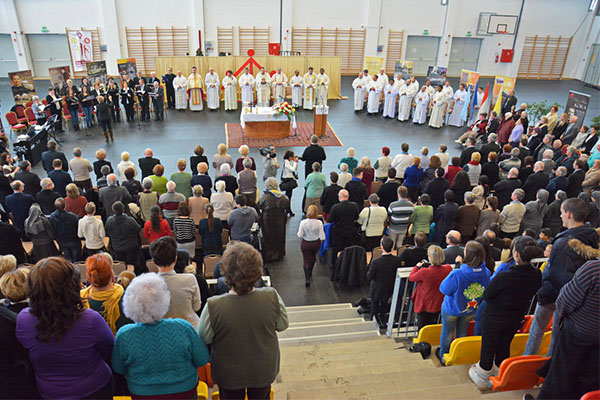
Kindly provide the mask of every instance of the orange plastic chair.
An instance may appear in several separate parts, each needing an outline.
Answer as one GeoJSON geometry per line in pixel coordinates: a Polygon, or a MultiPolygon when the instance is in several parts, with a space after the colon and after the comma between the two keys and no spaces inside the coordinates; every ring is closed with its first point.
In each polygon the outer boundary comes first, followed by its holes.
{"type": "MultiPolygon", "coordinates": [[[[219,391],[214,391],[211,396],[211,400],[220,400],[219,391]]],[[[270,393],[269,398],[270,400],[274,400],[274,391],[272,387],[270,393]]],[[[245,396],[245,399],[247,399],[247,396],[245,396]]]]}
{"type": "Polygon", "coordinates": [[[535,355],[529,356],[524,356],[512,357],[504,360],[501,365],[499,371],[498,376],[494,376],[490,378],[492,385],[492,391],[507,391],[529,389],[541,384],[544,380],[535,373],[550,357],[542,357],[535,355]]]}
{"type": "Polygon", "coordinates": [[[529,333],[533,319],[533,316],[531,315],[526,315],[522,327],[516,332],[519,333],[529,333]]]}
{"type": "Polygon", "coordinates": [[[208,363],[202,367],[198,367],[198,373],[199,381],[201,381],[207,384],[207,386],[212,388],[214,385],[211,374],[211,365],[212,364],[208,363]]]}
{"type": "Polygon", "coordinates": [[[580,400],[600,400],[600,390],[596,390],[596,391],[589,392],[583,395],[580,400]]]}

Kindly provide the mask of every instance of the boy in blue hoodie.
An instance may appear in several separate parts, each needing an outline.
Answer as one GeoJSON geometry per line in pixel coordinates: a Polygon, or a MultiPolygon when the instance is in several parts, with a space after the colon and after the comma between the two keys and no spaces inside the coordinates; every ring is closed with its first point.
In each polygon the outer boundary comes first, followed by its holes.
{"type": "Polygon", "coordinates": [[[444,365],[443,355],[449,352],[455,329],[457,338],[466,336],[468,324],[474,317],[486,286],[490,283],[490,271],[484,266],[485,252],[482,246],[474,241],[469,241],[465,246],[463,262],[459,269],[453,270],[440,285],[440,292],[445,295],[441,310],[442,320],[442,331],[440,341],[440,345],[435,354],[444,365]]]}

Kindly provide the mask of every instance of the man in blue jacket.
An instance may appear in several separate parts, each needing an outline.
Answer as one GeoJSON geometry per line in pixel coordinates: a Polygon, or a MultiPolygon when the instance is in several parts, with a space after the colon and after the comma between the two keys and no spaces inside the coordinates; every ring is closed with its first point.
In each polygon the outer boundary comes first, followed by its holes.
{"type": "Polygon", "coordinates": [[[549,357],[552,353],[552,348],[556,341],[556,337],[559,331],[559,316],[555,315],[555,302],[562,287],[572,279],[576,271],[589,259],[596,258],[599,241],[599,236],[593,227],[585,224],[588,211],[583,199],[573,198],[563,202],[561,206],[561,217],[563,225],[567,229],[556,236],[548,262],[542,276],[542,286],[537,293],[538,304],[535,311],[529,336],[524,355],[534,355],[538,353],[546,326],[554,315],[551,344],[548,353],[549,357]]]}
{"type": "Polygon", "coordinates": [[[78,236],[78,223],[79,219],[77,215],[71,212],[65,210],[66,205],[64,198],[59,198],[55,200],[54,205],[56,210],[51,214],[49,220],[53,228],[62,251],[67,259],[74,263],[80,260],[81,253],[81,241],[78,236]]]}

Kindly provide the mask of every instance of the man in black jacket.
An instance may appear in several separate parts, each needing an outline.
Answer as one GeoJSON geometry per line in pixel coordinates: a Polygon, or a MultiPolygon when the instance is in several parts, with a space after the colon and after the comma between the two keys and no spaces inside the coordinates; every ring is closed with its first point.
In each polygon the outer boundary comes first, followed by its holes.
{"type": "Polygon", "coordinates": [[[19,162],[20,171],[16,173],[14,179],[19,180],[23,182],[25,186],[24,193],[29,194],[35,198],[36,194],[41,191],[40,180],[39,176],[31,171],[31,163],[26,160],[19,162]]]}
{"type": "Polygon", "coordinates": [[[363,172],[362,168],[358,167],[353,170],[353,176],[351,180],[346,183],[345,188],[349,194],[349,201],[353,202],[358,206],[359,212],[364,207],[364,203],[368,196],[368,192],[365,184],[361,181],[363,176],[363,172]]]}
{"type": "Polygon", "coordinates": [[[514,90],[509,91],[509,95],[506,100],[501,109],[501,114],[503,115],[509,112],[513,113],[518,100],[515,96],[515,94],[514,90]]]}
{"type": "Polygon", "coordinates": [[[431,200],[431,205],[434,211],[437,210],[438,206],[444,203],[444,195],[445,191],[449,188],[449,183],[444,177],[445,172],[443,168],[437,168],[435,172],[435,178],[426,184],[424,192],[430,196],[431,200]]]}
{"type": "Polygon", "coordinates": [[[461,167],[466,165],[471,161],[471,157],[474,152],[477,152],[477,149],[475,147],[476,139],[473,137],[468,137],[466,141],[467,147],[467,148],[463,150],[460,156],[461,163],[461,167]]]}
{"type": "Polygon", "coordinates": [[[152,101],[154,110],[155,118],[156,121],[163,121],[164,117],[164,89],[160,85],[158,80],[156,80],[153,85],[152,97],[152,101]]]}
{"type": "Polygon", "coordinates": [[[501,180],[494,185],[494,189],[497,197],[498,197],[498,209],[502,209],[506,204],[510,203],[512,193],[514,189],[521,188],[522,182],[518,179],[518,175],[519,171],[517,168],[511,168],[508,173],[508,179],[501,180]]]}
{"type": "Polygon", "coordinates": [[[305,161],[305,179],[312,171],[312,166],[314,162],[318,162],[321,165],[323,165],[323,161],[326,160],[326,156],[324,148],[318,145],[318,136],[314,135],[311,138],[311,145],[307,147],[304,151],[302,155],[299,159],[305,161]]]}
{"type": "Polygon", "coordinates": [[[427,243],[427,235],[419,230],[414,237],[414,247],[404,250],[398,257],[402,267],[413,267],[422,260],[427,259],[427,248],[425,247],[427,243]]]}
{"type": "Polygon", "coordinates": [[[138,256],[140,252],[139,237],[140,227],[134,218],[124,214],[125,206],[121,201],[116,201],[112,206],[113,215],[106,221],[105,228],[106,234],[110,239],[111,247],[115,254],[115,259],[123,261],[128,265],[134,266],[136,275],[142,273],[138,267],[138,256]]]}
{"type": "Polygon", "coordinates": [[[36,202],[39,204],[43,214],[47,216],[51,214],[55,211],[55,201],[62,196],[54,190],[54,184],[50,178],[45,178],[41,180],[41,184],[42,190],[36,194],[36,202]]]}
{"type": "Polygon", "coordinates": [[[354,202],[349,201],[349,194],[347,190],[343,189],[338,192],[339,203],[333,206],[328,216],[328,222],[333,223],[332,238],[333,266],[337,258],[337,253],[345,249],[346,247],[354,245],[356,241],[356,222],[359,216],[359,209],[354,202]]]}
{"type": "Polygon", "coordinates": [[[153,158],[153,151],[148,147],[144,152],[145,157],[138,159],[138,163],[140,167],[142,178],[141,180],[148,176],[153,175],[153,169],[155,165],[160,164],[160,160],[156,158],[153,158]]]}
{"type": "Polygon", "coordinates": [[[486,134],[483,136],[488,135],[491,133],[496,133],[500,123],[500,120],[497,115],[496,111],[491,111],[490,116],[486,129],[486,134]]]}
{"type": "Polygon", "coordinates": [[[598,248],[599,237],[594,227],[585,224],[588,211],[584,201],[577,198],[565,200],[561,205],[561,217],[563,225],[567,229],[556,236],[553,242],[553,247],[547,264],[542,275],[542,286],[537,293],[538,304],[535,311],[528,341],[523,355],[534,355],[538,353],[546,327],[554,314],[551,342],[548,355],[552,355],[552,349],[556,342],[561,321],[560,315],[555,315],[555,302],[562,287],[572,279],[575,273],[587,260],[599,257],[598,248]]]}
{"type": "Polygon", "coordinates": [[[371,305],[371,320],[377,314],[385,312],[385,308],[390,297],[393,293],[395,280],[396,271],[401,265],[400,258],[391,254],[394,244],[393,240],[386,236],[381,239],[381,245],[382,255],[376,259],[372,260],[371,264],[367,273],[367,278],[371,283],[370,289],[371,305]]]}
{"type": "Polygon", "coordinates": [[[337,184],[339,177],[336,171],[332,171],[330,174],[330,180],[331,184],[323,190],[323,192],[320,198],[320,202],[322,209],[322,214],[325,221],[329,220],[328,219],[328,215],[331,211],[331,208],[335,205],[339,203],[338,194],[343,188],[337,184]]]}
{"type": "Polygon", "coordinates": [[[75,214],[65,210],[65,200],[60,198],[55,201],[55,206],[56,210],[52,213],[49,219],[55,233],[61,249],[67,259],[74,263],[78,261],[81,255],[81,241],[78,236],[78,225],[79,217],[75,214]]]}
{"type": "Polygon", "coordinates": [[[538,189],[545,189],[549,182],[549,175],[544,172],[544,162],[539,161],[534,164],[534,173],[530,175],[527,178],[522,188],[525,192],[524,203],[535,200],[538,189]]]}
{"type": "Polygon", "coordinates": [[[17,264],[27,263],[27,257],[22,244],[21,235],[20,231],[15,227],[17,226],[6,222],[0,221],[0,236],[3,240],[0,240],[0,254],[6,255],[11,254],[15,256],[17,260],[17,264]]]}
{"type": "Polygon", "coordinates": [[[168,67],[168,73],[163,76],[163,82],[165,85],[167,93],[168,108],[170,109],[175,108],[175,92],[173,84],[173,80],[174,80],[176,76],[173,72],[173,67],[168,67]]]}
{"type": "Polygon", "coordinates": [[[481,160],[483,163],[487,162],[489,153],[492,152],[496,152],[496,154],[500,154],[500,146],[496,143],[497,137],[496,133],[492,133],[488,135],[487,143],[482,145],[481,146],[479,151],[481,155],[481,160]]]}
{"type": "Polygon", "coordinates": [[[139,104],[141,108],[141,121],[150,120],[149,101],[149,88],[146,84],[145,80],[143,78],[138,80],[138,84],[136,87],[136,94],[138,98],[139,104]]]}
{"type": "Polygon", "coordinates": [[[42,162],[43,167],[46,172],[50,172],[54,169],[52,164],[55,159],[60,159],[62,162],[62,168],[64,171],[68,171],[68,163],[65,155],[63,152],[57,151],[57,142],[53,140],[49,140],[47,144],[48,150],[41,154],[42,162]]]}
{"type": "Polygon", "coordinates": [[[446,235],[446,242],[447,246],[444,250],[445,259],[443,263],[448,264],[455,265],[457,256],[464,257],[464,247],[460,245],[461,243],[461,233],[455,230],[450,230],[446,235]]]}
{"type": "Polygon", "coordinates": [[[54,186],[54,190],[58,193],[63,197],[66,197],[66,186],[73,182],[70,174],[62,169],[63,164],[61,160],[57,159],[52,162],[54,169],[48,173],[48,177],[52,180],[54,186]]]}
{"type": "Polygon", "coordinates": [[[568,178],[568,187],[566,192],[568,198],[577,197],[582,190],[582,184],[585,178],[585,162],[581,159],[577,159],[573,164],[574,170],[572,174],[568,178]]]}
{"type": "Polygon", "coordinates": [[[392,167],[388,171],[388,180],[378,188],[377,194],[380,199],[379,205],[387,209],[391,203],[398,200],[398,196],[397,192],[398,188],[401,184],[396,178],[396,169],[392,167]]]}

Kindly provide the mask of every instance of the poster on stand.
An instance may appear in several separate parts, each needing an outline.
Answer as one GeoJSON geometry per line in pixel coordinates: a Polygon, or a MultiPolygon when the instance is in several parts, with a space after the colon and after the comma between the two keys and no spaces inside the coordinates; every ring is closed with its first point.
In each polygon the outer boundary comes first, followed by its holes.
{"type": "Polygon", "coordinates": [[[51,86],[55,88],[58,94],[62,95],[66,94],[64,89],[67,85],[67,80],[71,79],[70,66],[64,66],[58,67],[48,68],[50,81],[51,86]]]}
{"type": "Polygon", "coordinates": [[[402,79],[406,80],[412,76],[413,73],[414,61],[408,61],[400,60],[395,63],[394,78],[395,80],[402,79]]]}
{"type": "Polygon", "coordinates": [[[33,96],[36,95],[33,78],[31,70],[25,70],[23,71],[9,72],[8,74],[10,85],[14,100],[15,104],[23,104],[29,101],[31,101],[33,96]]]}
{"type": "Polygon", "coordinates": [[[473,93],[475,89],[477,83],[479,79],[480,74],[478,72],[466,70],[462,69],[464,70],[461,70],[461,74],[460,83],[465,85],[465,88],[468,92],[470,87],[470,92],[473,93]]]}
{"type": "Polygon", "coordinates": [[[102,84],[107,85],[107,70],[105,61],[97,61],[95,62],[90,62],[86,64],[87,69],[88,81],[92,85],[99,80],[102,84]]]}
{"type": "Polygon", "coordinates": [[[579,119],[576,121],[577,131],[580,129],[583,124],[587,110],[590,101],[591,95],[570,90],[567,102],[565,108],[565,112],[570,116],[568,117],[575,116],[579,119]]]}
{"type": "Polygon", "coordinates": [[[492,101],[491,105],[492,104],[496,104],[500,91],[502,90],[503,99],[502,102],[503,103],[511,90],[514,90],[516,82],[516,78],[509,77],[505,76],[495,76],[494,81],[492,101]]]}
{"type": "Polygon", "coordinates": [[[432,86],[442,86],[446,80],[447,69],[446,67],[432,66],[428,66],[427,78],[430,82],[432,86]]]}
{"type": "Polygon", "coordinates": [[[123,81],[128,81],[135,78],[137,74],[136,58],[129,58],[127,59],[117,59],[117,63],[120,79],[122,84],[123,81]]]}
{"type": "Polygon", "coordinates": [[[379,73],[380,69],[384,68],[383,67],[383,61],[384,61],[383,57],[369,56],[365,56],[364,66],[363,69],[368,69],[370,75],[372,76],[379,73]]]}
{"type": "Polygon", "coordinates": [[[68,31],[67,38],[74,72],[86,72],[86,63],[93,61],[92,36],[91,31],[68,31]]]}

